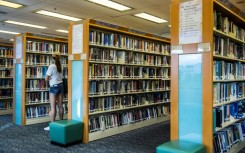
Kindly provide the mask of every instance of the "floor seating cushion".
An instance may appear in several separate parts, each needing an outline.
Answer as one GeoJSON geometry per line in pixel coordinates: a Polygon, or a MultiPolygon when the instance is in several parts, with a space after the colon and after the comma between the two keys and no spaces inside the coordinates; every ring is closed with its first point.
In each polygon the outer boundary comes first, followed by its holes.
{"type": "Polygon", "coordinates": [[[187,141],[181,140],[177,140],[173,141],[170,141],[158,146],[156,149],[156,153],[206,153],[206,149],[204,145],[202,144],[195,143],[187,141]]]}
{"type": "Polygon", "coordinates": [[[63,145],[67,145],[75,142],[82,141],[83,133],[83,123],[79,121],[73,120],[61,120],[59,121],[52,122],[49,124],[50,130],[50,135],[51,143],[57,143],[63,145]]]}

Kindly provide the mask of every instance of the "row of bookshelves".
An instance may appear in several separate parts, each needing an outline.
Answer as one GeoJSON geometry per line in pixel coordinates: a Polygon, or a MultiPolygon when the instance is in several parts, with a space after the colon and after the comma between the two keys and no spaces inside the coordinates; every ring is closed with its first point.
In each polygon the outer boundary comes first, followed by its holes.
{"type": "MultiPolygon", "coordinates": [[[[29,54],[36,54],[37,56],[40,55],[51,55],[56,51],[50,52],[46,52],[48,51],[44,52],[40,52],[32,50],[26,50],[26,53],[29,54]]],[[[60,56],[68,57],[68,54],[66,54],[60,53],[60,56]]]]}
{"type": "MultiPolygon", "coordinates": [[[[53,57],[49,55],[43,55],[31,54],[27,54],[26,57],[26,65],[51,65],[53,61],[53,57]]],[[[62,65],[66,65],[67,67],[68,61],[66,57],[60,57],[60,62],[62,65]]]]}
{"type": "MultiPolygon", "coordinates": [[[[170,80],[170,77],[166,78],[162,78],[154,76],[156,77],[152,78],[136,78],[138,77],[132,78],[112,78],[108,77],[102,78],[89,78],[89,81],[94,81],[109,80],[166,80],[164,81],[170,80]]],[[[31,79],[33,78],[28,78],[31,79]]],[[[34,77],[33,79],[35,79],[34,77]]],[[[244,81],[243,79],[242,81],[244,81]]]]}
{"type": "MultiPolygon", "coordinates": [[[[26,78],[45,78],[47,70],[48,70],[48,67],[41,67],[38,66],[34,67],[26,67],[26,78]]],[[[68,74],[68,68],[64,68],[62,71],[64,77],[67,78],[68,74]]]]}
{"type": "Polygon", "coordinates": [[[235,24],[233,20],[229,18],[225,15],[221,13],[219,12],[221,11],[216,10],[215,9],[213,13],[214,19],[214,28],[217,30],[221,31],[230,37],[232,37],[240,40],[244,42],[245,40],[245,32],[242,26],[240,28],[239,26],[235,24]]]}
{"type": "Polygon", "coordinates": [[[232,101],[243,97],[245,96],[245,82],[232,82],[230,83],[214,83],[213,86],[213,103],[216,104],[223,103],[228,101],[232,101]]]}
{"type": "Polygon", "coordinates": [[[152,55],[141,53],[130,52],[124,51],[119,51],[106,49],[100,48],[90,48],[90,53],[89,51],[90,56],[89,60],[91,61],[104,62],[108,62],[126,64],[130,64],[149,65],[153,65],[158,66],[169,65],[170,63],[170,58],[166,56],[160,55],[152,55]]]}
{"type": "Polygon", "coordinates": [[[96,79],[103,78],[126,78],[124,79],[131,78],[169,78],[170,74],[170,72],[169,68],[151,68],[135,67],[127,66],[121,65],[123,66],[111,65],[95,64],[91,64],[89,67],[89,78],[98,78],[96,79]]]}
{"type": "Polygon", "coordinates": [[[8,100],[2,101],[1,99],[0,104],[0,110],[8,110],[13,108],[12,101],[13,100],[8,100]]]}
{"type": "Polygon", "coordinates": [[[117,81],[113,80],[114,81],[90,81],[89,84],[90,88],[89,93],[91,95],[98,95],[113,94],[122,93],[141,92],[166,90],[170,89],[170,81],[160,80],[138,80],[130,81],[124,80],[120,81],[116,80],[117,81]]]}
{"type": "Polygon", "coordinates": [[[160,117],[169,114],[169,107],[159,106],[156,107],[146,108],[135,110],[130,111],[126,112],[120,112],[111,114],[96,116],[90,118],[89,123],[89,129],[90,133],[98,131],[103,131],[108,129],[117,127],[125,125],[130,124],[137,122],[143,121],[148,119],[160,117]]]}
{"type": "Polygon", "coordinates": [[[239,150],[239,145],[243,144],[244,146],[245,127],[245,123],[244,120],[229,126],[224,129],[220,130],[220,131],[215,133],[213,139],[214,149],[214,153],[226,152],[233,153],[240,151],[241,147],[239,150]]]}
{"type": "Polygon", "coordinates": [[[31,49],[31,51],[47,53],[52,53],[56,51],[60,52],[62,54],[68,54],[68,48],[67,44],[57,43],[46,42],[34,41],[28,40],[26,44],[26,48],[29,52],[31,49]]]}
{"type": "Polygon", "coordinates": [[[240,63],[242,62],[238,62],[232,63],[234,62],[218,61],[213,61],[213,74],[214,76],[213,80],[228,80],[241,79],[245,79],[245,64],[240,63]]]}
{"type": "Polygon", "coordinates": [[[122,34],[107,32],[95,30],[90,30],[89,35],[90,33],[89,39],[90,37],[90,44],[94,44],[106,46],[112,46],[120,48],[128,49],[141,50],[155,52],[159,53],[170,54],[170,46],[167,44],[162,44],[150,41],[145,40],[143,39],[139,39],[128,36],[122,34]]]}

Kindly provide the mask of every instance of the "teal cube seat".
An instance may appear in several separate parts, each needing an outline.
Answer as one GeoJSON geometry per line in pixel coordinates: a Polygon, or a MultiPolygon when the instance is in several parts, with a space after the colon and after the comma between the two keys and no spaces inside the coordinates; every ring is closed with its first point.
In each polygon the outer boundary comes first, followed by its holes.
{"type": "Polygon", "coordinates": [[[63,145],[64,146],[69,145],[76,142],[82,141],[83,133],[83,123],[75,120],[62,120],[58,121],[52,122],[49,124],[50,130],[50,135],[51,143],[63,145]]]}
{"type": "Polygon", "coordinates": [[[156,153],[206,153],[206,149],[204,145],[202,144],[200,144],[192,142],[181,140],[177,140],[173,141],[170,141],[158,146],[156,149],[156,153]]]}

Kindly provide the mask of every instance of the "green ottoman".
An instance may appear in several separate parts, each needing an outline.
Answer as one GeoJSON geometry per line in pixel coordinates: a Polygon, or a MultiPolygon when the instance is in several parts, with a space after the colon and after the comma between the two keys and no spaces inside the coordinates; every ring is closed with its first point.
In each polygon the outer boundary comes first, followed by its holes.
{"type": "Polygon", "coordinates": [[[64,146],[69,145],[76,142],[82,141],[83,133],[83,123],[75,120],[61,120],[59,121],[52,122],[49,124],[50,130],[50,135],[51,143],[55,144],[59,144],[64,146]]]}
{"type": "Polygon", "coordinates": [[[174,141],[170,141],[165,143],[161,145],[156,148],[156,153],[206,153],[206,149],[204,145],[202,144],[195,143],[187,141],[181,140],[176,140],[174,141]]]}

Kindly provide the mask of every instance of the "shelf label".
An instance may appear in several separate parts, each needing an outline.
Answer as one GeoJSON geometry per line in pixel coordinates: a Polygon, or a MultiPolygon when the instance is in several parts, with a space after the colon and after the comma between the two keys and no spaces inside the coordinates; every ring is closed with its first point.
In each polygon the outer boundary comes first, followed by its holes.
{"type": "Polygon", "coordinates": [[[178,45],[180,46],[172,46],[171,53],[172,54],[182,54],[183,52],[182,45],[178,45]]]}
{"type": "Polygon", "coordinates": [[[68,58],[68,60],[74,60],[74,56],[73,55],[69,55],[68,58]]]}
{"type": "Polygon", "coordinates": [[[202,42],[202,0],[191,0],[193,1],[189,1],[181,3],[180,2],[179,15],[179,44],[185,44],[198,43],[202,42]]]}
{"type": "Polygon", "coordinates": [[[21,59],[22,57],[22,36],[17,36],[16,39],[16,59],[21,59]]]}
{"type": "Polygon", "coordinates": [[[210,43],[199,43],[198,46],[198,52],[207,52],[211,50],[210,47],[210,43]]]}
{"type": "Polygon", "coordinates": [[[81,60],[86,60],[86,54],[81,54],[80,57],[81,60]]]}
{"type": "Polygon", "coordinates": [[[83,51],[83,25],[81,24],[76,24],[78,25],[73,25],[72,30],[72,54],[76,54],[83,53],[82,49],[83,51]]]}

